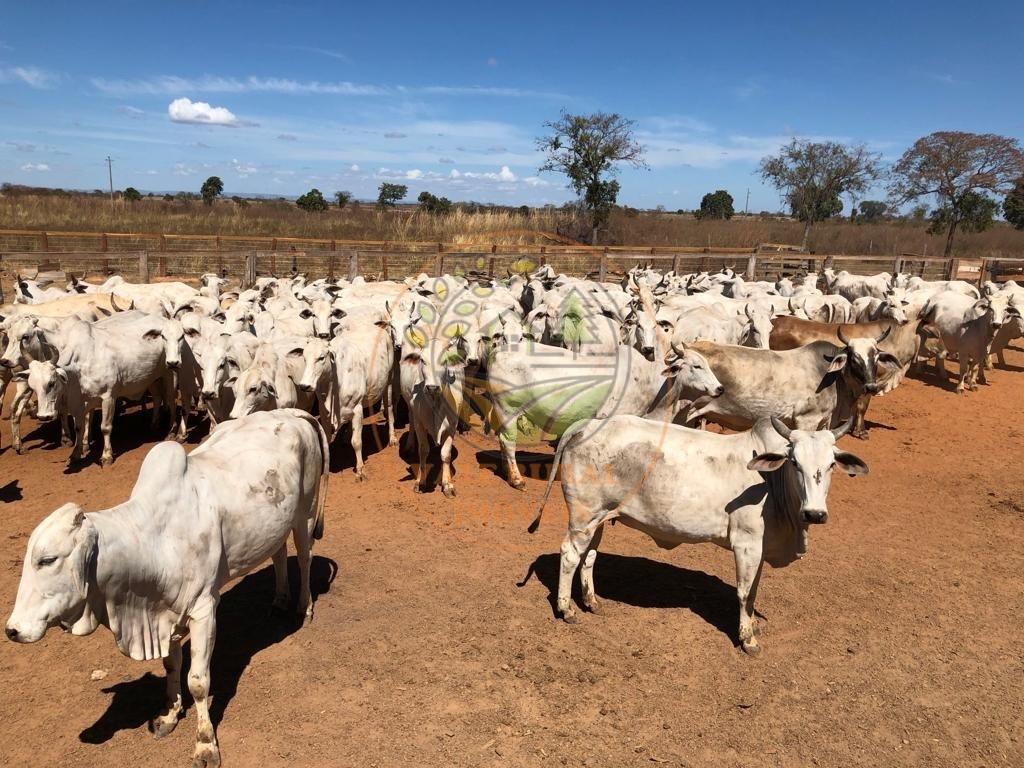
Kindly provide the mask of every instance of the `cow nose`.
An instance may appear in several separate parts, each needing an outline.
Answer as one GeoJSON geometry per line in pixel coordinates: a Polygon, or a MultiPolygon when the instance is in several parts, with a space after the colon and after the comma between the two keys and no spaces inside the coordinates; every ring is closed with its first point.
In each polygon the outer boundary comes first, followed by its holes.
{"type": "Polygon", "coordinates": [[[4,359],[0,359],[0,363],[3,367],[10,368],[14,367],[14,363],[6,358],[2,358],[4,359]]]}
{"type": "Polygon", "coordinates": [[[641,349],[642,354],[649,357],[654,354],[654,346],[644,345],[641,349]]]}
{"type": "Polygon", "coordinates": [[[435,384],[425,384],[425,389],[428,393],[433,394],[438,393],[440,389],[439,385],[435,384]]]}
{"type": "Polygon", "coordinates": [[[304,392],[308,392],[313,390],[313,386],[307,383],[301,382],[296,385],[298,389],[304,392]]]}
{"type": "Polygon", "coordinates": [[[725,393],[725,389],[723,385],[719,385],[714,391],[714,397],[718,397],[725,393]]]}
{"type": "Polygon", "coordinates": [[[218,395],[215,391],[211,390],[203,389],[201,392],[202,397],[207,400],[214,400],[218,399],[218,395]]]}
{"type": "Polygon", "coordinates": [[[820,524],[827,522],[828,514],[827,510],[804,509],[803,512],[805,521],[809,523],[820,524]]]}
{"type": "Polygon", "coordinates": [[[168,367],[172,369],[178,369],[180,366],[180,361],[172,360],[168,360],[167,363],[168,367]]]}
{"type": "Polygon", "coordinates": [[[329,340],[330,336],[329,333],[318,333],[316,337],[322,340],[329,340]]]}
{"type": "Polygon", "coordinates": [[[5,629],[5,634],[9,640],[16,641],[19,635],[18,630],[12,626],[7,625],[5,629]]]}
{"type": "Polygon", "coordinates": [[[880,388],[880,384],[872,382],[874,383],[869,383],[865,384],[865,391],[869,393],[874,394],[878,392],[880,388]]]}

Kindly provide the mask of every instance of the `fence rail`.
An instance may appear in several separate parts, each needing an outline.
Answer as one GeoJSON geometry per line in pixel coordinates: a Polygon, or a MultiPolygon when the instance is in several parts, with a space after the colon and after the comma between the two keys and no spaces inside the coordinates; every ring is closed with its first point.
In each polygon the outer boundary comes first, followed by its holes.
{"type": "Polygon", "coordinates": [[[14,279],[19,275],[33,276],[37,272],[57,271],[96,281],[117,273],[132,281],[148,282],[169,279],[190,281],[209,271],[246,285],[262,275],[283,275],[300,272],[333,278],[401,279],[415,274],[478,273],[504,277],[513,269],[525,271],[546,263],[561,273],[614,281],[634,266],[647,264],[680,272],[716,270],[729,265],[749,279],[770,279],[799,272],[819,272],[828,266],[864,274],[902,270],[931,280],[956,276],[978,282],[1000,274],[1024,278],[1024,259],[1002,259],[997,262],[946,259],[906,253],[896,256],[810,254],[773,249],[644,248],[549,245],[465,245],[376,243],[341,246],[341,241],[333,241],[334,248],[304,249],[262,249],[162,250],[158,249],[58,251],[0,249],[0,301],[11,299],[14,279]]]}

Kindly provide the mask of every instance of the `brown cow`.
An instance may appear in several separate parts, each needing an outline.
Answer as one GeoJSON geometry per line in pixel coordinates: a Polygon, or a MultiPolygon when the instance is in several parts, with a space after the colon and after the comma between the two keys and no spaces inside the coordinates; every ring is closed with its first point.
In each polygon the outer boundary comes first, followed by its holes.
{"type": "MultiPolygon", "coordinates": [[[[907,324],[899,325],[890,320],[844,324],[831,324],[812,321],[786,316],[780,316],[773,319],[773,329],[768,342],[772,350],[786,350],[824,339],[838,345],[845,344],[846,339],[874,337],[877,341],[879,353],[876,373],[879,385],[878,395],[883,395],[893,390],[903,379],[910,366],[916,359],[921,341],[919,330],[920,322],[915,316],[907,324]]],[[[865,426],[865,418],[872,394],[865,392],[857,398],[854,408],[854,425],[849,434],[860,439],[867,439],[868,435],[865,426]]]]}

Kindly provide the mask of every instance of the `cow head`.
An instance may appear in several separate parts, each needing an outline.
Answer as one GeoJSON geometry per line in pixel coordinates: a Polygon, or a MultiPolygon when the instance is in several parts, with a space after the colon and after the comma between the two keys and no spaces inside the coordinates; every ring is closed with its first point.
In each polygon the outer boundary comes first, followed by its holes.
{"type": "Polygon", "coordinates": [[[771,313],[764,309],[747,303],[744,307],[744,313],[747,320],[743,343],[748,346],[761,349],[769,349],[769,340],[772,330],[771,313]]]}
{"type": "Polygon", "coordinates": [[[330,375],[334,364],[335,356],[328,342],[321,339],[314,339],[307,342],[304,347],[297,347],[289,352],[289,356],[295,356],[302,357],[304,362],[303,373],[297,387],[300,391],[311,392],[322,387],[330,375]]]}
{"type": "Polygon", "coordinates": [[[841,372],[851,375],[860,382],[867,394],[873,394],[879,391],[882,385],[876,380],[878,365],[900,368],[902,363],[894,355],[879,350],[877,346],[893,331],[891,326],[876,338],[861,338],[847,339],[841,327],[837,331],[837,336],[845,348],[831,360],[828,372],[841,372]]]}
{"type": "Polygon", "coordinates": [[[42,521],[33,532],[29,540],[14,609],[5,626],[6,637],[15,642],[30,643],[40,640],[49,628],[58,625],[77,634],[88,634],[97,626],[88,609],[89,585],[93,581],[97,547],[97,531],[79,506],[66,503],[42,521]]]}
{"type": "Polygon", "coordinates": [[[456,381],[456,369],[465,366],[465,359],[458,345],[457,337],[450,338],[443,334],[435,334],[432,328],[413,323],[406,330],[402,342],[400,375],[403,383],[403,389],[407,389],[413,393],[421,392],[439,403],[444,389],[456,381]]]}
{"type": "Polygon", "coordinates": [[[800,511],[804,523],[826,523],[828,518],[827,501],[833,470],[837,467],[851,476],[868,474],[868,466],[853,454],[838,449],[835,442],[850,429],[853,422],[852,418],[838,429],[815,431],[791,430],[781,420],[773,416],[771,422],[776,432],[788,442],[784,451],[763,453],[754,457],[748,464],[748,469],[760,472],[775,472],[790,462],[794,468],[800,499],[800,511]]]}
{"type": "Polygon", "coordinates": [[[182,348],[185,343],[185,330],[179,321],[167,318],[160,327],[152,327],[143,334],[143,338],[148,341],[162,342],[164,347],[164,357],[166,365],[173,370],[181,367],[182,355],[182,348]]]}
{"type": "Polygon", "coordinates": [[[10,323],[7,333],[7,344],[0,359],[0,366],[11,368],[25,364],[25,350],[42,340],[42,332],[38,326],[38,318],[30,316],[15,317],[10,323]]]}
{"type": "Polygon", "coordinates": [[[229,347],[230,337],[221,334],[206,350],[203,356],[201,377],[202,383],[201,395],[207,401],[218,399],[221,385],[232,386],[241,371],[239,363],[232,353],[229,347]]]}
{"type": "Polygon", "coordinates": [[[240,418],[250,413],[266,410],[273,410],[276,406],[278,394],[274,381],[272,371],[265,366],[259,365],[254,365],[242,372],[235,381],[233,387],[235,402],[229,415],[231,419],[240,418]]]}
{"type": "Polygon", "coordinates": [[[14,380],[24,382],[35,395],[37,400],[37,417],[40,421],[47,422],[56,419],[64,401],[68,380],[67,372],[48,361],[44,362],[34,360],[29,362],[28,367],[24,370],[14,374],[14,380]]]}
{"type": "Polygon", "coordinates": [[[681,343],[674,343],[671,352],[665,359],[666,367],[663,371],[663,375],[672,379],[678,399],[693,400],[703,396],[718,397],[724,393],[724,387],[715,375],[705,357],[681,343]]]}
{"type": "Polygon", "coordinates": [[[908,301],[892,297],[883,301],[878,308],[878,314],[880,318],[888,318],[900,325],[905,325],[909,319],[905,308],[910,305],[908,301]]]}

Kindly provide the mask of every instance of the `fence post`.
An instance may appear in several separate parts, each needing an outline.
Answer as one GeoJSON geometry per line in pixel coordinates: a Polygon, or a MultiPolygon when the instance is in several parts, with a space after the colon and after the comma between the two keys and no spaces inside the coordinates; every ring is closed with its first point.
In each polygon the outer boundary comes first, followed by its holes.
{"type": "Polygon", "coordinates": [[[893,271],[893,275],[899,274],[902,264],[902,259],[899,255],[894,258],[893,271]]]}
{"type": "Polygon", "coordinates": [[[335,252],[332,240],[332,248],[329,253],[328,260],[328,279],[333,282],[335,274],[335,252]]]}
{"type": "Polygon", "coordinates": [[[495,256],[492,254],[489,258],[488,267],[488,277],[494,277],[495,256]]]}
{"type": "Polygon", "coordinates": [[[755,280],[756,264],[756,254],[751,253],[748,259],[745,278],[746,280],[751,281],[755,280]]]}
{"type": "Polygon", "coordinates": [[[388,269],[388,265],[387,252],[385,251],[381,253],[382,269],[382,273],[384,281],[389,279],[388,269]]]}
{"type": "Polygon", "coordinates": [[[604,282],[606,277],[606,264],[609,251],[606,246],[600,256],[599,267],[599,282],[604,282]]]}
{"type": "Polygon", "coordinates": [[[40,231],[40,240],[41,250],[45,251],[49,251],[48,242],[48,237],[46,231],[40,231]]]}
{"type": "Polygon", "coordinates": [[[353,250],[350,256],[348,280],[351,282],[355,280],[359,273],[359,252],[354,250],[353,250]]]}
{"type": "Polygon", "coordinates": [[[672,266],[672,272],[676,275],[678,275],[679,267],[680,254],[677,253],[673,255],[672,266]]]}
{"type": "Polygon", "coordinates": [[[256,280],[256,269],[257,251],[250,251],[245,255],[244,269],[241,282],[241,289],[245,290],[253,287],[256,280]]]}
{"type": "Polygon", "coordinates": [[[101,233],[101,252],[108,252],[108,238],[106,233],[101,233]]]}
{"type": "Polygon", "coordinates": [[[142,251],[139,255],[139,278],[141,283],[149,283],[150,281],[149,260],[148,251],[142,251]]]}

